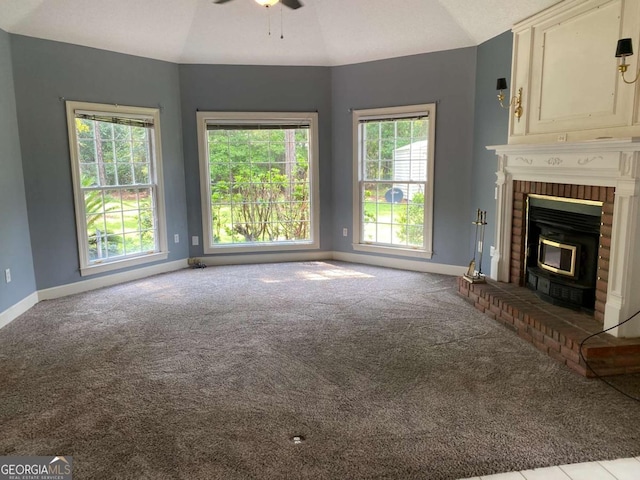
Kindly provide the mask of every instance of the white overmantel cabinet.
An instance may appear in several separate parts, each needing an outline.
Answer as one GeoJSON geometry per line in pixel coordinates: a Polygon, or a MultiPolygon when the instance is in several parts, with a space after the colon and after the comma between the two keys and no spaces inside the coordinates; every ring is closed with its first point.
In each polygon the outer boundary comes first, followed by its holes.
{"type": "Polygon", "coordinates": [[[623,82],[617,69],[618,61],[614,56],[618,38],[632,37],[635,54],[626,59],[630,66],[626,77],[633,78],[637,72],[640,49],[640,0],[565,0],[518,24],[513,27],[514,39],[511,81],[507,95],[513,96],[523,87],[523,116],[517,120],[511,108],[509,127],[509,144],[571,142],[607,138],[640,137],[640,82],[630,85],[623,82]]]}

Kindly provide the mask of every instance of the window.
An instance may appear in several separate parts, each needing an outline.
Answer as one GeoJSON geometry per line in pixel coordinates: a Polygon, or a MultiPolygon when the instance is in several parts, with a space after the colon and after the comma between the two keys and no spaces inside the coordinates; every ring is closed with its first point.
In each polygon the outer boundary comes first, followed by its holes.
{"type": "Polygon", "coordinates": [[[393,253],[430,258],[432,253],[433,182],[434,160],[435,104],[408,106],[353,111],[354,150],[354,249],[380,253],[393,253]]]}
{"type": "Polygon", "coordinates": [[[66,102],[67,112],[81,274],[86,275],[168,258],[167,248],[162,187],[159,118],[159,110],[155,109],[74,102],[66,102]]]}
{"type": "Polygon", "coordinates": [[[204,253],[224,253],[242,251],[282,250],[318,248],[319,215],[318,196],[318,142],[316,113],[231,113],[197,112],[199,142],[204,239],[204,253]]]}

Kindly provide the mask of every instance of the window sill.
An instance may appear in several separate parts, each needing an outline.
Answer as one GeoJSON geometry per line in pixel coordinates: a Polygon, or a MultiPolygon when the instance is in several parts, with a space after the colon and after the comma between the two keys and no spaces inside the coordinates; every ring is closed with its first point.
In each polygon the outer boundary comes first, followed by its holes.
{"type": "Polygon", "coordinates": [[[380,254],[394,255],[408,257],[418,257],[428,259],[432,259],[432,251],[417,249],[398,247],[390,247],[370,244],[352,244],[352,246],[355,251],[359,251],[380,254]]]}
{"type": "Polygon", "coordinates": [[[168,257],[168,252],[158,252],[115,261],[106,262],[82,267],[80,270],[81,276],[88,276],[100,273],[136,266],[145,264],[161,260],[166,260],[168,257]]]}
{"type": "Polygon", "coordinates": [[[262,244],[227,245],[211,246],[204,246],[204,253],[213,255],[218,254],[226,254],[248,252],[246,253],[267,252],[280,252],[304,250],[313,250],[320,249],[319,242],[310,242],[306,243],[284,243],[262,244]]]}

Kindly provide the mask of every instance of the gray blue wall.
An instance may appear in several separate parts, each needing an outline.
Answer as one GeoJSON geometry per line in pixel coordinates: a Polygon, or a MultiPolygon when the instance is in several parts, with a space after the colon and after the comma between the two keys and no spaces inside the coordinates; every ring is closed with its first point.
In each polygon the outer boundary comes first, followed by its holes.
{"type": "Polygon", "coordinates": [[[67,284],[81,280],[79,266],[65,108],[65,103],[60,99],[150,107],[162,106],[161,121],[163,164],[169,245],[169,261],[187,258],[188,253],[184,171],[178,66],[171,63],[67,44],[15,35],[11,37],[16,98],[31,238],[37,288],[42,289],[67,284]],[[181,243],[173,244],[173,235],[180,234],[181,243]]]}
{"type": "MultiPolygon", "coordinates": [[[[342,237],[342,227],[352,227],[352,138],[350,110],[437,102],[437,115],[435,152],[434,251],[432,262],[465,266],[470,258],[473,213],[477,207],[488,211],[487,247],[493,242],[495,157],[484,145],[507,143],[507,112],[497,106],[494,88],[496,76],[508,77],[511,59],[511,33],[505,33],[477,47],[336,67],[298,67],[181,65],[44,40],[0,33],[0,64],[10,66],[0,70],[0,156],[2,163],[0,198],[0,268],[12,268],[14,282],[8,287],[0,282],[0,312],[36,290],[80,281],[65,111],[63,97],[70,100],[161,107],[162,134],[170,260],[202,255],[201,247],[189,247],[191,235],[202,236],[195,112],[199,110],[244,111],[318,111],[320,124],[321,250],[352,252],[351,237],[342,237]],[[181,243],[172,243],[174,233],[180,234],[181,243]]],[[[488,272],[489,259],[486,255],[482,269],[488,272]]]]}
{"type": "Polygon", "coordinates": [[[196,111],[314,112],[318,111],[319,123],[320,151],[319,168],[321,228],[320,243],[321,250],[330,251],[332,226],[331,209],[331,92],[330,69],[326,67],[296,67],[201,65],[180,65],[180,78],[186,185],[190,236],[196,235],[200,237],[200,245],[191,247],[191,256],[202,256],[202,230],[196,121],[196,111]]]}
{"type": "Polygon", "coordinates": [[[36,289],[30,239],[21,154],[19,140],[9,34],[0,29],[0,313],[32,294],[36,289]],[[11,268],[12,283],[5,283],[4,272],[6,268],[11,268]]]}
{"type": "Polygon", "coordinates": [[[342,227],[352,228],[352,118],[350,110],[437,102],[435,156],[433,263],[463,265],[468,262],[468,214],[471,197],[470,189],[472,166],[476,47],[418,55],[332,68],[333,122],[333,162],[332,167],[334,216],[333,249],[342,252],[352,252],[352,237],[342,237],[342,227]]]}
{"type": "MultiPolygon", "coordinates": [[[[496,79],[500,77],[510,79],[512,47],[512,33],[508,31],[480,45],[477,49],[476,92],[474,124],[473,174],[470,187],[472,192],[471,209],[468,215],[469,223],[474,219],[478,208],[487,211],[487,226],[485,232],[485,248],[483,253],[482,272],[490,274],[490,246],[494,244],[496,219],[495,215],[496,205],[494,192],[497,166],[497,158],[494,152],[486,150],[485,146],[506,144],[508,140],[508,110],[501,108],[496,97],[496,79]]],[[[471,259],[473,247],[469,245],[469,255],[471,259]]]]}

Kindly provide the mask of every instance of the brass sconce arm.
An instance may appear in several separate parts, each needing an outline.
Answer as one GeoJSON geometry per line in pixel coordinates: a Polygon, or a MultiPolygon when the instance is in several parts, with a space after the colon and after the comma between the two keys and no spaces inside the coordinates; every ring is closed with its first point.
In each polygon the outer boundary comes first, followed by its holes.
{"type": "Polygon", "coordinates": [[[509,104],[505,106],[504,104],[505,96],[503,92],[507,87],[506,79],[500,77],[497,82],[497,88],[498,92],[497,97],[501,107],[507,109],[514,106],[514,115],[519,122],[522,116],[523,112],[522,95],[523,97],[523,89],[521,86],[518,90],[518,93],[510,99],[509,104]]]}
{"type": "Polygon", "coordinates": [[[625,74],[627,71],[629,66],[626,62],[626,57],[633,55],[632,38],[625,38],[618,40],[615,57],[623,59],[618,67],[618,71],[620,72],[622,80],[627,84],[632,84],[638,81],[640,77],[640,70],[632,81],[625,78],[625,74]]]}
{"type": "Polygon", "coordinates": [[[633,80],[627,80],[625,77],[625,73],[627,72],[629,65],[625,63],[625,61],[624,56],[622,62],[618,67],[618,69],[621,75],[622,80],[627,84],[632,84],[636,82],[637,82],[640,77],[640,69],[637,74],[633,80]]]}

